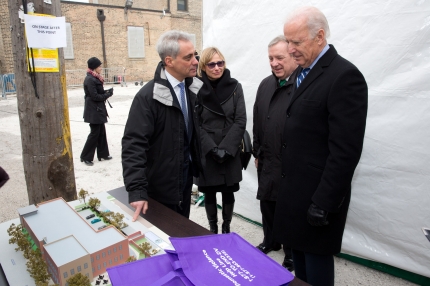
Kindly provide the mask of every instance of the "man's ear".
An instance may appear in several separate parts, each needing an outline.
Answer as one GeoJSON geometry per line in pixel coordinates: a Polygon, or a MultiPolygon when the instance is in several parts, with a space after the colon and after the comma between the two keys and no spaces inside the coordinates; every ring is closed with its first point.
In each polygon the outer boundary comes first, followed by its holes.
{"type": "Polygon", "coordinates": [[[166,66],[171,67],[173,66],[173,58],[171,56],[167,56],[164,61],[166,66]]]}
{"type": "Polygon", "coordinates": [[[320,29],[317,33],[316,39],[318,43],[318,44],[322,44],[324,42],[325,36],[325,31],[322,29],[320,29]]]}

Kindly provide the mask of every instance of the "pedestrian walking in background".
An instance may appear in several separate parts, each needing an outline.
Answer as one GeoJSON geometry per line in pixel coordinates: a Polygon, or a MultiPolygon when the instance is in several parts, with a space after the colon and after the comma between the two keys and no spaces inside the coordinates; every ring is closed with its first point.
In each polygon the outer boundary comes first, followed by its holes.
{"type": "Polygon", "coordinates": [[[102,63],[98,58],[93,57],[88,60],[88,63],[87,75],[84,81],[85,100],[84,115],[84,121],[89,124],[91,130],[83,149],[80,158],[82,162],[89,166],[92,166],[95,152],[97,149],[97,157],[99,161],[113,159],[110,155],[107,140],[105,125],[108,115],[105,102],[113,95],[113,88],[105,91],[103,87],[104,79],[101,74],[102,66],[101,68],[102,63]]]}

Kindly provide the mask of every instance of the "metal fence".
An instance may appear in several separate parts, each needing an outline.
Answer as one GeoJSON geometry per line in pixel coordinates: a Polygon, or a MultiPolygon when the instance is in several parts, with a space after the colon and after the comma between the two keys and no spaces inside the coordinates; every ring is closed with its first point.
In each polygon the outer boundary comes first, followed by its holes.
{"type": "MultiPolygon", "coordinates": [[[[127,86],[125,79],[125,68],[119,67],[115,68],[103,68],[101,73],[105,80],[105,84],[121,84],[121,86],[127,86]]],[[[1,96],[5,99],[7,94],[16,93],[15,74],[5,74],[0,76],[0,84],[1,96]]],[[[66,70],[66,83],[68,87],[83,86],[83,82],[86,76],[86,70],[82,69],[83,70],[66,70]]]]}
{"type": "Polygon", "coordinates": [[[16,92],[15,75],[13,74],[3,74],[5,75],[0,75],[0,85],[2,97],[5,98],[7,94],[15,93],[16,92]]]}
{"type": "MultiPolygon", "coordinates": [[[[126,86],[125,77],[125,68],[119,67],[114,68],[102,68],[101,74],[105,79],[104,83],[107,84],[112,84],[112,83],[124,85],[126,86]]],[[[78,86],[82,86],[86,75],[86,70],[82,69],[78,70],[66,70],[66,83],[68,87],[78,86]]]]}

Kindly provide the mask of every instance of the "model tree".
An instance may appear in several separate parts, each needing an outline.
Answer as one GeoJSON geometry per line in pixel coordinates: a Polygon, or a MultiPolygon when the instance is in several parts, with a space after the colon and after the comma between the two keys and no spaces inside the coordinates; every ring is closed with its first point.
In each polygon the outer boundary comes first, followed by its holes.
{"type": "Polygon", "coordinates": [[[100,212],[98,211],[98,207],[99,207],[101,203],[99,199],[97,198],[90,198],[88,202],[88,204],[92,210],[97,211],[95,212],[100,212]]]}
{"type": "Polygon", "coordinates": [[[89,194],[86,190],[82,189],[81,189],[78,194],[79,199],[81,199],[85,202],[83,203],[87,203],[85,201],[85,199],[89,194]]]}
{"type": "Polygon", "coordinates": [[[15,251],[21,250],[23,253],[24,258],[29,259],[31,252],[31,247],[30,243],[27,239],[23,231],[22,225],[17,225],[17,226],[13,223],[7,231],[8,233],[11,237],[9,240],[9,244],[15,244],[19,247],[15,248],[15,251]]]}
{"type": "Polygon", "coordinates": [[[149,242],[146,242],[139,244],[138,247],[139,252],[145,255],[145,257],[151,257],[151,255],[155,255],[158,251],[152,248],[149,242]]]}
{"type": "Polygon", "coordinates": [[[131,262],[136,261],[136,257],[134,256],[130,256],[126,259],[125,263],[127,263],[131,262]]]}
{"type": "Polygon", "coordinates": [[[50,279],[50,275],[48,273],[47,265],[43,259],[39,249],[31,251],[32,252],[26,264],[27,266],[27,270],[30,274],[30,276],[35,280],[36,284],[37,282],[42,283],[46,283],[50,279]]]}
{"type": "Polygon", "coordinates": [[[123,228],[128,226],[127,224],[123,222],[124,216],[123,214],[119,213],[114,213],[111,220],[111,224],[113,225],[119,230],[123,228]]]}
{"type": "Polygon", "coordinates": [[[7,231],[10,237],[9,244],[17,244],[17,248],[14,249],[17,251],[22,251],[24,257],[28,260],[26,264],[27,266],[27,270],[30,274],[30,276],[34,279],[37,286],[48,286],[48,281],[50,278],[46,264],[42,257],[40,250],[38,249],[33,250],[30,241],[27,236],[24,232],[22,225],[18,225],[12,224],[7,231]]]}
{"type": "Polygon", "coordinates": [[[90,282],[89,278],[81,273],[78,273],[67,279],[66,283],[67,282],[69,286],[91,286],[91,282],[90,282]]]}

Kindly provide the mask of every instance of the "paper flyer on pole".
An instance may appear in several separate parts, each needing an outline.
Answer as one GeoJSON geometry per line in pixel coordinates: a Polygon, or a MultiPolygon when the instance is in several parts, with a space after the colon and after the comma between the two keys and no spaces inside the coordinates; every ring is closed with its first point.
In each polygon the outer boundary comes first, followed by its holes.
{"type": "Polygon", "coordinates": [[[38,16],[25,14],[24,16],[25,22],[25,28],[28,45],[28,47],[33,48],[59,48],[67,46],[66,33],[65,17],[50,17],[50,15],[43,15],[38,16]]]}
{"type": "Polygon", "coordinates": [[[29,55],[28,71],[30,71],[30,67],[33,67],[33,60],[34,62],[34,72],[59,72],[59,68],[58,49],[32,49],[32,51],[28,48],[27,52],[29,55]]]}

